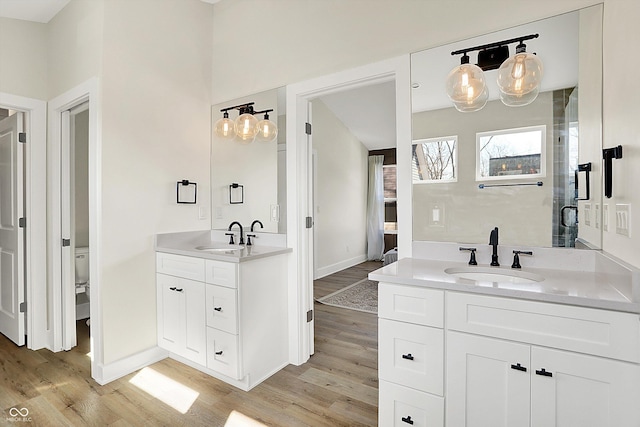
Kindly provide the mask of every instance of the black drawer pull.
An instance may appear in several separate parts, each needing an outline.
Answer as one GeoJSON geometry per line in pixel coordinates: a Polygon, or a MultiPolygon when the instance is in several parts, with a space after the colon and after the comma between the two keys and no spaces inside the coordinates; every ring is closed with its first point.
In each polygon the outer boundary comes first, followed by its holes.
{"type": "Polygon", "coordinates": [[[220,312],[222,311],[222,307],[214,307],[214,310],[220,312]]]}
{"type": "Polygon", "coordinates": [[[519,363],[515,365],[511,364],[511,369],[518,370],[523,372],[527,372],[527,368],[520,365],[522,364],[519,363]]]}
{"type": "Polygon", "coordinates": [[[535,371],[536,375],[546,376],[548,377],[552,377],[552,372],[549,372],[545,370],[545,368],[540,369],[542,370],[537,370],[535,371]]]}
{"type": "Polygon", "coordinates": [[[169,289],[173,291],[177,290],[176,289],[176,287],[170,287],[169,289]]]}
{"type": "Polygon", "coordinates": [[[183,288],[175,288],[175,291],[179,292],[183,292],[183,288]]]}
{"type": "Polygon", "coordinates": [[[415,424],[414,423],[414,422],[411,418],[411,416],[407,416],[409,417],[402,417],[401,419],[402,421],[411,425],[415,424]]]}
{"type": "MultiPolygon", "coordinates": [[[[404,355],[403,353],[402,357],[403,359],[410,360],[414,360],[414,358],[411,353],[404,355]]],[[[410,420],[410,417],[409,418],[410,420]]]]}
{"type": "Polygon", "coordinates": [[[214,353],[217,355],[222,355],[223,353],[223,351],[219,351],[214,353]]]}

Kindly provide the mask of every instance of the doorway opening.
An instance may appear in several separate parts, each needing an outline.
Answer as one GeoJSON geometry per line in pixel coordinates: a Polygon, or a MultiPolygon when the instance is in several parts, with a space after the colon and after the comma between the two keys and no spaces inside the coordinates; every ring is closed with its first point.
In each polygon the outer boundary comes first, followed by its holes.
{"type": "MultiPolygon", "coordinates": [[[[297,264],[291,270],[290,281],[291,285],[290,294],[298,303],[289,315],[292,320],[290,331],[291,359],[293,363],[303,364],[314,352],[313,289],[314,269],[314,218],[316,214],[313,197],[313,179],[312,152],[313,124],[311,110],[312,101],[326,95],[392,81],[395,87],[395,116],[396,126],[395,139],[398,163],[410,164],[411,147],[409,56],[381,62],[292,85],[287,87],[287,175],[296,177],[295,184],[288,187],[288,199],[297,201],[288,205],[288,241],[294,249],[297,264]]],[[[398,173],[397,215],[399,224],[406,224],[398,229],[398,249],[402,256],[411,256],[411,228],[410,185],[402,185],[410,182],[410,171],[401,168],[398,173]]]]}

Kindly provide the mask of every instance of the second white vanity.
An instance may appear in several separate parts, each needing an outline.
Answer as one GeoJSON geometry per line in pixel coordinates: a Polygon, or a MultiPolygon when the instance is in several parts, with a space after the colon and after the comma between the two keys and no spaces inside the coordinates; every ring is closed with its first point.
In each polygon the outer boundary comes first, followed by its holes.
{"type": "MultiPolygon", "coordinates": [[[[575,262],[589,264],[590,260],[574,257],[594,257],[592,270],[587,271],[578,264],[573,271],[546,268],[523,268],[524,273],[538,275],[544,278],[541,282],[516,283],[508,279],[489,281],[464,279],[445,272],[446,268],[465,269],[467,263],[413,258],[404,259],[371,273],[368,278],[379,281],[379,426],[437,426],[460,427],[473,425],[498,427],[539,426],[586,426],[637,427],[640,423],[640,310],[637,294],[637,272],[626,272],[600,253],[576,251],[570,254],[575,262]]],[[[508,266],[492,270],[499,274],[512,274],[508,266]]],[[[455,254],[455,245],[443,244],[448,248],[441,252],[455,254]]]]}
{"type": "Polygon", "coordinates": [[[287,259],[290,249],[279,247],[226,245],[211,242],[210,232],[195,233],[176,233],[172,235],[159,235],[156,242],[156,262],[158,345],[169,351],[170,357],[246,391],[252,388],[288,364],[287,283],[287,259]]]}

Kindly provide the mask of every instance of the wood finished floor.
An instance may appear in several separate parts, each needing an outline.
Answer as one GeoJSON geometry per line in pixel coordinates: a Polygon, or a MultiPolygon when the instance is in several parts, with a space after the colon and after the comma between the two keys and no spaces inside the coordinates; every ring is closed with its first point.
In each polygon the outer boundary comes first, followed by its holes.
{"type": "MultiPolygon", "coordinates": [[[[103,386],[98,385],[90,376],[89,353],[89,329],[82,321],[78,322],[78,346],[69,352],[53,353],[47,350],[33,351],[18,347],[0,334],[0,425],[75,426],[224,426],[229,414],[234,410],[262,423],[273,426],[377,426],[378,381],[377,376],[377,316],[373,314],[327,306],[315,303],[315,353],[308,362],[300,366],[289,365],[249,392],[245,392],[173,360],[166,359],[148,367],[199,393],[198,397],[184,415],[131,383],[135,373],[103,386]],[[25,423],[11,419],[10,408],[27,408],[29,421],[25,423]]],[[[320,297],[367,277],[368,272],[381,267],[381,262],[366,262],[359,265],[316,281],[314,285],[314,297],[320,297]]]]}

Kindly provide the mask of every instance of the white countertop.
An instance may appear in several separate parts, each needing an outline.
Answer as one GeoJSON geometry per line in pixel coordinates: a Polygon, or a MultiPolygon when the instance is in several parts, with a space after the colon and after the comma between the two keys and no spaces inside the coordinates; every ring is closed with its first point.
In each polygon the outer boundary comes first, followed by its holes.
{"type": "Polygon", "coordinates": [[[268,246],[264,246],[259,243],[250,246],[244,245],[230,245],[226,242],[212,241],[210,231],[202,232],[187,232],[181,233],[161,234],[156,236],[155,249],[158,252],[167,253],[237,263],[250,261],[256,259],[288,253],[292,252],[292,248],[268,246]],[[205,250],[196,249],[196,247],[210,247],[224,248],[231,247],[239,250],[216,252],[209,252],[205,250]]]}
{"type": "MultiPolygon", "coordinates": [[[[430,288],[523,299],[636,313],[640,314],[640,302],[634,302],[632,290],[624,281],[618,281],[609,275],[593,272],[557,270],[540,268],[524,268],[520,271],[533,273],[543,276],[544,281],[529,283],[522,283],[475,281],[461,278],[445,273],[444,269],[453,267],[464,268],[471,267],[465,262],[456,262],[410,258],[405,258],[369,273],[369,279],[382,282],[388,282],[414,286],[421,286],[430,288]]],[[[507,267],[494,267],[497,271],[512,270],[507,267]]]]}

